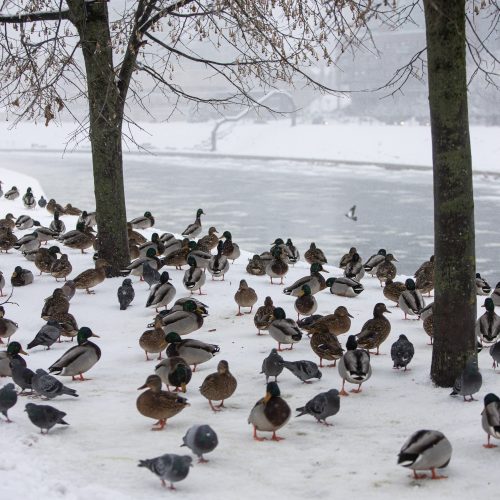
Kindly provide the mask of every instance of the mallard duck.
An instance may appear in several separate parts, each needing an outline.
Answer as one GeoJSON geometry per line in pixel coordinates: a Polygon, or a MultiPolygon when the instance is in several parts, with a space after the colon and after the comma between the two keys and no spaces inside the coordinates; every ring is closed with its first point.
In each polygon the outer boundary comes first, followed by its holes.
{"type": "MultiPolygon", "coordinates": [[[[30,229],[34,226],[34,222],[35,222],[30,216],[26,215],[21,215],[16,219],[15,226],[18,230],[23,230],[30,229]]],[[[0,221],[0,227],[2,227],[2,221],[0,221]]]]}
{"type": "Polygon", "coordinates": [[[220,411],[220,409],[224,407],[224,400],[229,399],[235,391],[237,387],[237,379],[230,373],[228,362],[222,359],[218,364],[217,368],[217,372],[208,375],[203,382],[200,388],[200,392],[209,402],[211,409],[215,412],[220,411]],[[220,405],[214,406],[211,401],[221,401],[220,405]]]}
{"type": "Polygon", "coordinates": [[[405,284],[401,282],[397,281],[393,281],[391,278],[387,278],[383,289],[383,293],[386,298],[391,301],[396,303],[396,307],[399,307],[399,300],[402,293],[407,290],[405,284]]]}
{"type": "MultiPolygon", "coordinates": [[[[0,219],[0,228],[7,229],[5,228],[13,229],[18,226],[15,225],[17,224],[16,219],[12,213],[7,213],[5,217],[6,218],[0,219]]],[[[26,216],[20,216],[23,217],[27,217],[32,220],[30,217],[26,216]]]]}
{"type": "Polygon", "coordinates": [[[25,208],[28,209],[32,209],[36,208],[36,200],[34,196],[30,187],[28,187],[26,193],[23,195],[22,200],[25,208]]]}
{"type": "Polygon", "coordinates": [[[138,232],[133,229],[132,224],[128,222],[127,225],[127,233],[129,242],[135,245],[141,245],[147,242],[147,239],[142,235],[138,232]]]}
{"type": "Polygon", "coordinates": [[[484,278],[481,277],[480,273],[476,273],[476,280],[475,278],[476,286],[476,291],[477,295],[489,295],[491,292],[491,287],[484,278]]]}
{"type": "Polygon", "coordinates": [[[47,200],[45,199],[43,195],[41,195],[38,201],[38,206],[41,208],[45,208],[47,204],[47,200]]]}
{"type": "Polygon", "coordinates": [[[357,254],[357,250],[355,247],[351,247],[348,253],[343,255],[341,259],[340,258],[339,267],[341,269],[345,269],[345,268],[350,261],[351,263],[352,257],[356,252],[357,254]]]}
{"type": "Polygon", "coordinates": [[[140,277],[140,281],[144,281],[143,272],[144,274],[144,264],[148,264],[152,269],[157,270],[162,267],[162,263],[156,255],[156,250],[153,248],[149,248],[146,253],[146,257],[141,257],[131,262],[124,270],[124,274],[128,271],[131,275],[140,277]]]}
{"type": "Polygon", "coordinates": [[[224,231],[222,236],[225,240],[223,244],[222,255],[226,257],[233,262],[240,256],[240,250],[238,245],[232,241],[232,234],[228,231],[224,231]]]}
{"type": "Polygon", "coordinates": [[[176,292],[175,286],[168,282],[171,280],[168,272],[164,271],[160,277],[160,283],[153,286],[150,293],[146,303],[146,307],[151,308],[155,308],[157,312],[159,307],[163,307],[167,308],[168,304],[174,299],[176,292]]]}
{"type": "Polygon", "coordinates": [[[5,192],[4,197],[8,200],[13,200],[17,199],[20,195],[20,194],[16,186],[11,186],[13,187],[9,190],[5,192]]]}
{"type": "Polygon", "coordinates": [[[202,302],[193,297],[187,296],[188,297],[183,297],[176,300],[174,304],[170,310],[160,312],[160,316],[161,315],[172,312],[179,311],[183,311],[184,305],[187,301],[192,301],[196,306],[204,317],[208,315],[208,306],[202,302]]]}
{"type": "Polygon", "coordinates": [[[348,381],[350,383],[359,385],[357,389],[353,389],[349,392],[357,393],[361,392],[361,385],[371,377],[372,371],[370,361],[370,356],[369,352],[363,349],[358,349],[358,344],[355,336],[351,335],[348,339],[346,345],[347,352],[342,357],[339,362],[338,368],[339,374],[343,381],[340,395],[347,396],[348,394],[345,390],[345,382],[348,381]]]}
{"type": "Polygon", "coordinates": [[[491,295],[491,299],[492,299],[495,306],[500,306],[500,282],[498,282],[492,294],[491,295]]]}
{"type": "Polygon", "coordinates": [[[165,251],[165,246],[159,237],[158,233],[152,233],[151,240],[144,243],[139,246],[140,255],[141,257],[145,256],[149,248],[154,248],[156,252],[156,255],[162,255],[165,251]]]}
{"type": "Polygon", "coordinates": [[[320,273],[324,272],[328,273],[328,271],[323,268],[321,264],[313,263],[310,267],[310,274],[297,280],[290,286],[284,288],[283,293],[297,297],[301,295],[302,287],[304,285],[308,285],[313,295],[326,288],[326,282],[324,278],[320,273]]]}
{"type": "Polygon", "coordinates": [[[173,386],[175,391],[182,390],[185,394],[187,385],[190,381],[192,377],[192,371],[190,367],[183,358],[177,356],[173,357],[169,357],[160,362],[155,368],[155,374],[159,376],[169,391],[169,386],[173,386]]]}
{"type": "Polygon", "coordinates": [[[189,404],[185,398],[174,393],[161,390],[162,382],[161,378],[157,375],[149,375],[145,383],[137,390],[148,389],[139,396],[136,402],[137,409],[144,416],[159,420],[153,425],[152,430],[161,430],[165,427],[167,419],[171,418],[181,412],[189,404]]]}
{"type": "Polygon", "coordinates": [[[202,230],[201,219],[201,215],[205,215],[205,214],[202,209],[198,209],[196,213],[196,217],[195,222],[187,226],[187,228],[180,234],[183,236],[191,239],[195,238],[200,234],[202,230]]]}
{"type": "Polygon", "coordinates": [[[500,317],[495,312],[495,306],[491,298],[486,298],[484,303],[481,307],[486,309],[485,313],[477,319],[475,328],[476,334],[480,341],[486,343],[491,343],[495,342],[500,334],[500,317]]]}
{"type": "Polygon", "coordinates": [[[64,208],[53,199],[50,199],[46,205],[46,208],[49,213],[53,215],[57,210],[60,214],[64,214],[64,208]]]}
{"type": "Polygon", "coordinates": [[[310,264],[317,263],[324,265],[328,263],[326,258],[322,250],[316,247],[316,245],[314,242],[310,244],[310,248],[305,252],[304,257],[306,261],[310,264]]]}
{"type": "Polygon", "coordinates": [[[164,255],[167,256],[174,252],[175,252],[181,249],[183,245],[183,239],[179,239],[175,238],[172,234],[168,233],[164,233],[160,238],[164,245],[165,250],[164,251],[164,255]],[[161,238],[165,238],[169,235],[169,238],[165,240],[161,238]]]}
{"type": "Polygon", "coordinates": [[[156,321],[155,319],[156,326],[163,328],[164,332],[167,333],[174,331],[181,335],[186,335],[200,329],[203,325],[203,312],[193,300],[188,300],[182,304],[182,311],[176,310],[172,312],[169,312],[164,315],[158,315],[156,321]]]}
{"type": "Polygon", "coordinates": [[[491,436],[500,439],[500,399],[494,393],[488,393],[484,399],[484,408],[482,412],[482,425],[483,429],[487,434],[487,443],[482,446],[488,448],[496,448],[498,445],[491,444],[490,441],[491,436]]]}
{"type": "Polygon", "coordinates": [[[399,298],[398,304],[401,309],[404,313],[406,320],[408,315],[414,315],[419,316],[421,311],[425,306],[425,302],[420,291],[416,289],[414,281],[410,278],[405,281],[406,290],[402,292],[399,298]]]}
{"type": "Polygon", "coordinates": [[[378,265],[385,261],[386,253],[386,249],[380,249],[377,253],[369,257],[369,259],[365,262],[364,267],[365,271],[372,276],[376,275],[378,265]]]}
{"type": "Polygon", "coordinates": [[[208,234],[204,236],[198,240],[198,245],[204,246],[205,247],[210,251],[215,248],[216,248],[219,241],[217,234],[218,233],[215,227],[211,226],[208,231],[208,234]]]}
{"type": "Polygon", "coordinates": [[[250,259],[248,259],[248,263],[246,267],[246,272],[252,275],[258,276],[262,276],[266,274],[265,271],[265,264],[264,262],[259,255],[255,255],[250,259]]]}
{"type": "Polygon", "coordinates": [[[258,301],[257,295],[254,289],[248,286],[246,280],[242,279],[240,282],[239,288],[235,294],[234,299],[238,306],[238,311],[237,316],[244,315],[241,312],[241,307],[250,307],[248,314],[251,314],[254,304],[258,301]]]}
{"type": "Polygon", "coordinates": [[[74,249],[80,249],[82,253],[86,253],[85,250],[93,246],[95,240],[95,236],[91,232],[92,230],[90,226],[88,227],[82,222],[78,222],[76,228],[76,229],[63,234],[64,235],[59,236],[58,240],[68,247],[74,249]]]}
{"type": "Polygon", "coordinates": [[[4,251],[5,253],[9,253],[9,250],[13,248],[17,243],[18,239],[13,233],[11,229],[7,228],[0,230],[0,251],[4,251]]]}
{"type": "Polygon", "coordinates": [[[222,281],[224,281],[224,275],[228,272],[229,268],[229,263],[227,258],[222,254],[223,246],[223,242],[219,241],[217,248],[217,254],[212,257],[207,268],[207,269],[212,276],[213,281],[217,277],[222,276],[222,281]]]}
{"type": "Polygon", "coordinates": [[[61,328],[61,335],[72,339],[78,334],[79,328],[78,324],[75,318],[71,313],[67,312],[67,313],[62,312],[60,313],[56,313],[51,316],[51,319],[58,322],[58,323],[61,328]]]}
{"type": "Polygon", "coordinates": [[[23,253],[30,252],[34,250],[38,250],[41,244],[37,230],[29,234],[26,234],[15,242],[12,246],[23,253]]]}
{"type": "Polygon", "coordinates": [[[424,262],[414,274],[416,287],[422,294],[428,293],[429,296],[434,287],[434,255],[432,255],[429,261],[424,262]]]}
{"type": "Polygon", "coordinates": [[[55,211],[54,214],[53,219],[50,224],[49,227],[52,231],[58,234],[64,233],[66,231],[66,227],[64,223],[60,218],[60,215],[58,211],[55,211]]]}
{"type": "Polygon", "coordinates": [[[140,257],[141,255],[140,251],[138,246],[133,244],[134,243],[129,242],[129,256],[131,261],[136,259],[140,257]]]}
{"type": "Polygon", "coordinates": [[[329,278],[326,282],[326,287],[330,287],[330,293],[340,296],[349,297],[357,297],[364,289],[363,285],[356,281],[352,279],[345,277],[339,277],[335,278],[329,278]]]}
{"type": "Polygon", "coordinates": [[[40,243],[45,243],[54,239],[56,239],[59,237],[59,233],[58,233],[47,227],[43,226],[41,226],[40,222],[39,222],[35,220],[34,222],[34,226],[36,229],[37,237],[40,243]]]}
{"type": "Polygon", "coordinates": [[[269,326],[274,319],[274,316],[273,316],[275,308],[271,297],[267,296],[264,301],[264,305],[258,308],[254,317],[254,323],[258,330],[257,335],[261,335],[261,330],[268,330],[269,326]]]}
{"type": "Polygon", "coordinates": [[[285,244],[288,250],[289,258],[289,262],[293,265],[299,261],[300,259],[300,254],[297,248],[293,245],[292,240],[288,238],[285,244]]]}
{"type": "Polygon", "coordinates": [[[97,215],[95,211],[91,212],[89,212],[85,210],[84,209],[78,218],[78,223],[83,223],[86,228],[96,226],[97,224],[97,215]]]}
{"type": "Polygon", "coordinates": [[[190,266],[188,270],[186,270],[183,279],[183,283],[184,287],[192,293],[197,290],[199,291],[199,295],[203,295],[201,288],[205,284],[206,278],[206,274],[201,268],[197,267],[196,260],[192,257],[188,257],[187,263],[190,266]]]}
{"type": "Polygon", "coordinates": [[[67,203],[64,208],[64,214],[67,215],[75,216],[79,216],[82,214],[82,210],[78,209],[77,207],[73,207],[71,203],[67,203]]]}
{"type": "Polygon", "coordinates": [[[152,212],[146,211],[143,216],[138,217],[133,219],[129,222],[132,228],[135,229],[147,229],[153,227],[155,223],[155,220],[151,213],[152,212]]]}
{"type": "Polygon", "coordinates": [[[285,312],[282,308],[279,307],[274,310],[273,316],[274,318],[268,328],[269,333],[272,338],[278,342],[278,351],[282,351],[281,344],[287,344],[291,345],[290,350],[293,348],[293,344],[299,342],[302,337],[302,333],[294,320],[287,318],[285,312]]]}
{"type": "Polygon", "coordinates": [[[266,274],[271,278],[271,284],[273,284],[273,278],[280,278],[280,283],[278,284],[283,284],[283,278],[287,273],[289,268],[287,263],[283,259],[281,250],[279,247],[275,247],[272,252],[273,258],[266,266],[266,274]]]}
{"type": "Polygon", "coordinates": [[[77,276],[73,279],[76,289],[86,289],[87,294],[91,294],[96,293],[92,290],[90,290],[104,281],[106,277],[106,270],[109,265],[107,261],[99,258],[95,262],[95,269],[88,269],[84,271],[77,276]]]}
{"type": "Polygon", "coordinates": [[[183,238],[181,249],[171,252],[167,253],[164,259],[164,264],[167,265],[174,266],[181,271],[183,265],[184,267],[187,263],[188,254],[192,251],[192,247],[188,238],[183,238]]]}
{"type": "Polygon", "coordinates": [[[428,477],[425,475],[418,475],[416,471],[421,470],[431,470],[431,479],[442,479],[447,477],[437,475],[435,470],[439,468],[444,468],[449,464],[452,452],[452,446],[446,437],[440,431],[430,430],[419,430],[410,436],[403,446],[398,456],[398,464],[413,470],[415,479],[422,479],[428,477]]]}
{"type": "Polygon", "coordinates": [[[384,282],[389,278],[394,279],[397,273],[396,266],[392,262],[398,260],[391,254],[387,254],[384,261],[377,266],[376,275],[380,282],[380,286],[382,287],[384,282]]]}
{"type": "Polygon", "coordinates": [[[144,332],[139,339],[139,343],[140,347],[144,350],[147,362],[149,360],[148,353],[159,354],[157,359],[160,360],[162,359],[161,354],[163,350],[165,350],[168,344],[165,338],[165,333],[162,328],[155,328],[153,329],[149,329],[144,332]]]}
{"type": "Polygon", "coordinates": [[[54,363],[49,368],[49,372],[64,376],[72,376],[73,381],[78,374],[81,381],[85,380],[83,374],[92,368],[99,360],[101,356],[101,351],[99,347],[88,339],[95,337],[99,338],[99,336],[93,333],[91,329],[87,327],[83,327],[78,330],[77,337],[78,345],[73,347],[68,350],[54,363]]]}
{"type": "Polygon", "coordinates": [[[18,328],[18,324],[12,320],[5,318],[5,311],[4,307],[0,305],[0,344],[3,343],[2,339],[8,339],[8,342],[10,342],[10,337],[16,332],[18,328]]]}
{"type": "Polygon", "coordinates": [[[0,197],[3,196],[4,192],[3,194],[3,190],[2,187],[3,183],[0,179],[0,197]]]}
{"type": "Polygon", "coordinates": [[[294,303],[294,307],[297,313],[298,317],[297,319],[300,319],[300,315],[307,316],[314,314],[317,309],[317,301],[311,293],[310,285],[303,285],[301,288],[302,295],[297,298],[294,303]]]}
{"type": "Polygon", "coordinates": [[[187,260],[194,257],[197,267],[205,270],[208,266],[211,260],[212,256],[208,251],[203,250],[199,248],[199,244],[193,242],[189,242],[191,248],[191,243],[194,243],[194,244],[194,248],[188,253],[187,260]]]}
{"type": "Polygon", "coordinates": [[[291,253],[289,249],[281,238],[277,238],[272,244],[270,251],[272,255],[275,248],[279,248],[281,252],[281,256],[282,260],[288,264],[290,261],[291,253]]]}
{"type": "Polygon", "coordinates": [[[19,287],[28,285],[33,283],[34,277],[31,271],[26,269],[21,268],[20,266],[16,266],[12,275],[11,276],[11,285],[14,287],[19,287]]]}
{"type": "Polygon", "coordinates": [[[53,246],[48,249],[44,248],[39,248],[36,254],[34,263],[40,272],[40,275],[45,272],[46,273],[50,273],[52,265],[56,262],[57,258],[57,254],[61,252],[58,246],[53,246]]]}
{"type": "Polygon", "coordinates": [[[253,425],[253,438],[258,441],[262,441],[266,439],[258,436],[256,431],[273,432],[271,440],[278,441],[284,439],[276,435],[276,431],[283,427],[289,421],[291,414],[291,410],[286,401],[281,398],[278,384],[275,382],[269,382],[266,387],[266,393],[265,397],[259,400],[252,409],[248,418],[248,423],[253,425]]]}
{"type": "Polygon", "coordinates": [[[67,277],[72,271],[72,266],[68,258],[68,254],[61,254],[61,257],[53,262],[50,269],[50,273],[56,280],[60,279],[64,279],[65,282],[67,277]]]}
{"type": "Polygon", "coordinates": [[[165,341],[169,344],[166,351],[167,357],[180,357],[184,359],[186,363],[193,366],[193,372],[195,372],[197,365],[201,364],[213,358],[220,349],[218,345],[205,343],[201,341],[193,339],[183,339],[175,332],[169,332],[165,337],[165,341]]]}
{"type": "Polygon", "coordinates": [[[4,276],[2,271],[0,269],[0,297],[6,296],[5,295],[3,292],[4,287],[5,289],[5,284],[6,284],[4,276]]]}
{"type": "Polygon", "coordinates": [[[332,334],[325,330],[322,331],[318,330],[313,333],[310,340],[310,345],[315,354],[319,356],[320,360],[320,367],[323,367],[322,359],[334,361],[334,365],[326,365],[335,367],[338,359],[342,356],[344,350],[337,338],[337,336],[332,334]]]}
{"type": "Polygon", "coordinates": [[[67,313],[69,310],[69,301],[63,292],[62,288],[56,288],[53,292],[51,297],[46,298],[42,310],[41,314],[41,318],[46,321],[50,319],[54,315],[60,313],[67,313]]]}
{"type": "Polygon", "coordinates": [[[335,310],[333,314],[323,316],[309,325],[303,327],[309,334],[313,334],[317,332],[321,332],[328,331],[329,333],[337,336],[342,334],[348,332],[351,326],[351,319],[352,317],[345,306],[338,306],[335,310]]]}
{"type": "MultiPolygon", "coordinates": [[[[16,360],[21,366],[26,367],[27,365],[26,361],[22,358],[21,354],[26,355],[30,355],[23,350],[21,345],[19,342],[13,341],[8,344],[6,351],[0,351],[0,377],[12,377],[12,372],[10,363],[16,360]]],[[[0,322],[1,325],[1,319],[0,322]]]]}
{"type": "Polygon", "coordinates": [[[391,313],[387,309],[384,303],[377,303],[374,308],[373,314],[373,318],[364,323],[361,329],[361,332],[356,335],[356,339],[359,346],[367,350],[376,348],[378,350],[374,354],[378,355],[380,346],[387,338],[391,330],[391,325],[388,319],[384,317],[384,313],[391,313]]]}
{"type": "Polygon", "coordinates": [[[344,276],[352,279],[359,282],[364,276],[365,272],[363,265],[362,260],[358,253],[353,253],[351,260],[347,264],[344,270],[344,276]]]}

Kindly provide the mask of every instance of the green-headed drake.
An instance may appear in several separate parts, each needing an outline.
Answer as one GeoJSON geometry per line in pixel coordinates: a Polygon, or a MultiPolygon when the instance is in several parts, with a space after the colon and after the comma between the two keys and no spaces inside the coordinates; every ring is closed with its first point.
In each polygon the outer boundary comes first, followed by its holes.
{"type": "Polygon", "coordinates": [[[195,222],[187,226],[187,228],[180,234],[184,237],[191,239],[195,238],[201,233],[202,229],[201,219],[201,215],[205,215],[202,209],[197,209],[196,215],[195,222]]]}
{"type": "Polygon", "coordinates": [[[282,351],[281,344],[287,344],[291,346],[289,350],[293,349],[293,344],[299,342],[302,337],[302,333],[294,320],[287,318],[285,312],[282,308],[278,307],[274,311],[273,315],[274,319],[269,326],[268,330],[271,337],[278,342],[278,351],[282,351]]]}
{"type": "Polygon", "coordinates": [[[135,229],[147,229],[153,227],[155,223],[155,220],[151,213],[152,212],[146,211],[143,216],[138,217],[131,220],[130,223],[132,228],[135,229]]]}
{"type": "Polygon", "coordinates": [[[320,273],[328,273],[328,271],[323,268],[321,264],[317,263],[313,263],[310,267],[310,272],[309,276],[303,277],[294,282],[291,286],[286,287],[283,291],[283,293],[297,297],[301,295],[302,286],[308,285],[313,295],[326,288],[326,282],[324,278],[320,273]]]}
{"type": "Polygon", "coordinates": [[[186,363],[193,366],[193,372],[195,372],[198,365],[210,360],[218,353],[220,349],[218,345],[210,344],[194,339],[181,339],[178,333],[171,331],[164,337],[168,345],[166,351],[167,357],[180,357],[184,359],[186,363]]]}
{"type": "Polygon", "coordinates": [[[297,319],[300,319],[300,315],[307,316],[314,314],[317,309],[317,302],[313,295],[312,295],[310,287],[306,284],[301,287],[301,295],[297,297],[294,303],[294,307],[298,315],[297,319]]]}

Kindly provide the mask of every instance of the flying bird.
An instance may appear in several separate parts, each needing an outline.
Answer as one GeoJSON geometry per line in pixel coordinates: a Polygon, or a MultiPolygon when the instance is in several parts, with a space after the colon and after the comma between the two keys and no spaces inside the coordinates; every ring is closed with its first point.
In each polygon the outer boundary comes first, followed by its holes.
{"type": "Polygon", "coordinates": [[[353,205],[345,215],[348,218],[354,221],[357,221],[357,217],[355,214],[356,209],[356,205],[353,205]]]}

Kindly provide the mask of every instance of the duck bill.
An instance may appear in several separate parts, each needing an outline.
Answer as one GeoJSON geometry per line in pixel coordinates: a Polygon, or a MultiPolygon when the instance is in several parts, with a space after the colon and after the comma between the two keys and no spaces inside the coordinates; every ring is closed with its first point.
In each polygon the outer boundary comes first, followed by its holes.
{"type": "Polygon", "coordinates": [[[386,309],[385,310],[384,312],[392,314],[392,312],[386,309]]]}
{"type": "Polygon", "coordinates": [[[347,313],[347,316],[351,318],[354,318],[354,316],[353,316],[349,313],[347,313]]]}
{"type": "Polygon", "coordinates": [[[100,337],[100,336],[94,333],[92,333],[91,337],[101,338],[100,337]]]}
{"type": "Polygon", "coordinates": [[[148,386],[146,382],[145,384],[144,384],[138,388],[137,389],[137,390],[141,390],[147,388],[148,386]]]}
{"type": "Polygon", "coordinates": [[[24,355],[29,356],[29,353],[26,352],[22,349],[20,349],[19,353],[24,355]]]}
{"type": "Polygon", "coordinates": [[[182,383],[181,385],[181,389],[183,393],[186,393],[186,383],[182,383]]]}
{"type": "Polygon", "coordinates": [[[271,398],[272,397],[270,393],[268,392],[266,392],[266,394],[264,398],[264,403],[266,404],[271,398]]]}
{"type": "Polygon", "coordinates": [[[320,272],[327,273],[329,274],[329,271],[323,268],[320,272]]]}

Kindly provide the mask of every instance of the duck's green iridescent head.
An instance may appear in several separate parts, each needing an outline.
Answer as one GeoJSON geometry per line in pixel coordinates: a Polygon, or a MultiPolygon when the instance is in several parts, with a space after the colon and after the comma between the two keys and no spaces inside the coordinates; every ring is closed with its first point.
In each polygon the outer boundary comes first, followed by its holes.
{"type": "Polygon", "coordinates": [[[197,308],[196,303],[190,299],[183,304],[183,310],[187,312],[195,312],[197,308]]]}
{"type": "Polygon", "coordinates": [[[59,211],[56,210],[54,213],[54,220],[58,221],[60,216],[59,211]]]}
{"type": "Polygon", "coordinates": [[[275,382],[269,382],[266,387],[266,395],[264,399],[266,403],[273,397],[279,397],[281,393],[278,384],[275,382]]]}
{"type": "Polygon", "coordinates": [[[271,250],[271,255],[275,258],[281,258],[281,256],[282,252],[280,247],[276,246],[274,246],[271,250]]]}
{"type": "Polygon", "coordinates": [[[202,214],[205,215],[204,211],[201,208],[197,210],[196,217],[199,218],[202,214]]]}
{"type": "Polygon", "coordinates": [[[357,349],[358,344],[355,336],[354,335],[350,335],[346,343],[346,348],[348,351],[357,349]]]}
{"type": "Polygon", "coordinates": [[[313,263],[310,268],[310,272],[311,274],[321,272],[327,272],[320,263],[313,263]]]}
{"type": "Polygon", "coordinates": [[[152,242],[157,243],[159,240],[159,234],[157,233],[153,233],[151,239],[152,242]]]}
{"type": "Polygon", "coordinates": [[[309,285],[306,284],[301,287],[302,293],[302,295],[308,296],[311,295],[311,289],[309,285]]]}
{"type": "Polygon", "coordinates": [[[386,250],[382,248],[383,249],[379,249],[378,254],[379,255],[386,256],[386,250]]]}
{"type": "Polygon", "coordinates": [[[48,252],[53,255],[59,253],[61,253],[59,247],[57,246],[53,246],[48,249],[48,252]]]}
{"type": "Polygon", "coordinates": [[[27,190],[27,194],[31,194],[32,192],[32,191],[31,187],[28,187],[27,190]]]}
{"type": "Polygon", "coordinates": [[[189,241],[188,245],[191,250],[194,250],[196,248],[197,244],[194,240],[190,240],[192,241],[189,241]]]}
{"type": "Polygon", "coordinates": [[[283,239],[279,238],[278,238],[271,244],[275,246],[279,245],[283,245],[284,243],[283,239]]]}
{"type": "Polygon", "coordinates": [[[10,355],[19,355],[17,354],[29,355],[22,348],[21,344],[19,342],[13,341],[8,345],[7,350],[7,354],[10,355]]]}
{"type": "Polygon", "coordinates": [[[77,222],[76,229],[77,230],[81,232],[84,232],[85,228],[85,222],[81,221],[79,222],[77,222]]]}
{"type": "Polygon", "coordinates": [[[336,280],[336,278],[328,278],[326,281],[326,286],[328,287],[332,287],[336,280]]]}
{"type": "Polygon", "coordinates": [[[405,285],[407,289],[408,290],[413,291],[411,290],[415,290],[415,283],[413,279],[410,278],[405,281],[405,285]]]}
{"type": "Polygon", "coordinates": [[[492,299],[490,298],[486,298],[484,303],[482,307],[485,307],[486,310],[490,312],[494,311],[495,307],[495,305],[492,299]]]}
{"type": "Polygon", "coordinates": [[[293,245],[292,241],[289,237],[286,242],[286,245],[289,246],[293,246],[293,245]]]}
{"type": "Polygon", "coordinates": [[[285,319],[286,317],[285,311],[280,307],[277,308],[276,307],[273,313],[274,318],[278,320],[285,319]]]}
{"type": "Polygon", "coordinates": [[[191,267],[196,267],[196,261],[194,257],[193,256],[189,256],[187,260],[187,264],[191,267]]]}
{"type": "Polygon", "coordinates": [[[81,327],[78,331],[77,336],[77,340],[79,345],[85,343],[89,338],[94,337],[95,337],[99,338],[99,336],[93,333],[91,329],[87,327],[81,327]]]}
{"type": "Polygon", "coordinates": [[[23,269],[21,268],[23,267],[17,266],[16,266],[14,270],[14,273],[17,277],[17,275],[22,274],[23,269]]]}
{"type": "Polygon", "coordinates": [[[155,257],[157,252],[156,249],[151,247],[152,248],[148,248],[146,253],[146,257],[151,258],[155,257]]]}
{"type": "Polygon", "coordinates": [[[162,284],[166,283],[170,280],[169,273],[167,271],[163,271],[160,277],[160,283],[162,284]]]}
{"type": "Polygon", "coordinates": [[[224,234],[223,232],[222,238],[226,238],[224,239],[231,240],[232,238],[232,236],[230,232],[228,231],[224,231],[224,234]]]}
{"type": "Polygon", "coordinates": [[[144,213],[144,217],[145,217],[149,218],[153,216],[152,215],[151,212],[147,211],[144,213]]]}
{"type": "Polygon", "coordinates": [[[165,337],[165,341],[168,343],[174,343],[181,342],[182,340],[178,333],[174,332],[169,332],[165,337]]]}

